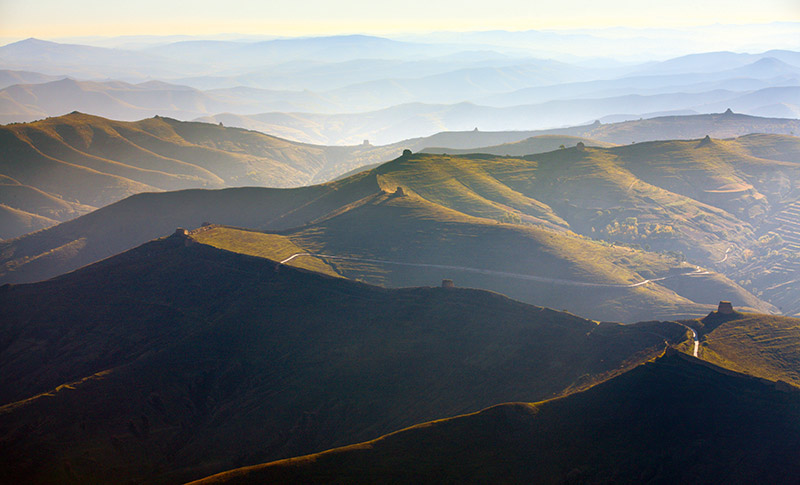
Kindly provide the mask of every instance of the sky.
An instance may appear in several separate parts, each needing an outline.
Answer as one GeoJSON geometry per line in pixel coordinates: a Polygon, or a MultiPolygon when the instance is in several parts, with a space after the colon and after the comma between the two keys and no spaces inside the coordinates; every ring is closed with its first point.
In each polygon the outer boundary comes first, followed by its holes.
{"type": "Polygon", "coordinates": [[[230,33],[293,36],[353,33],[379,34],[502,29],[506,30],[600,28],[620,26],[644,28],[665,27],[685,27],[715,24],[737,24],[800,21],[800,0],[489,0],[482,2],[466,0],[277,0],[260,1],[230,0],[139,0],[132,1],[100,0],[0,0],[0,38],[36,38],[49,39],[64,37],[133,35],[207,35],[230,33]]]}

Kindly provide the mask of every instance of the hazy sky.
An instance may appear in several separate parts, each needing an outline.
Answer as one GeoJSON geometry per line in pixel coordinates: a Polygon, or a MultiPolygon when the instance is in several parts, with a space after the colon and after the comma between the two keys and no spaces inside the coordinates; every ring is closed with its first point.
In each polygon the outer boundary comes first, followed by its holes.
{"type": "Polygon", "coordinates": [[[681,27],[694,25],[760,23],[779,21],[800,21],[800,0],[488,0],[480,2],[469,0],[286,0],[249,1],[239,0],[6,0],[0,0],[0,37],[9,38],[147,34],[214,34],[230,32],[255,34],[304,35],[346,33],[379,33],[501,29],[514,30],[625,26],[632,27],[681,27]]]}

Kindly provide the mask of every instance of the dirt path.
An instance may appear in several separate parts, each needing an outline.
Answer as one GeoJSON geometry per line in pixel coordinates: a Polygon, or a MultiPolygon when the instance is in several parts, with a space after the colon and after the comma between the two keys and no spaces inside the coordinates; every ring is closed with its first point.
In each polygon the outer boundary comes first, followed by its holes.
{"type": "Polygon", "coordinates": [[[729,247],[726,251],[724,257],[719,261],[715,262],[715,264],[719,264],[725,262],[728,258],[730,251],[731,253],[732,247],[729,247]]]}
{"type": "Polygon", "coordinates": [[[699,358],[699,338],[697,333],[693,328],[688,326],[688,325],[682,323],[678,323],[683,326],[687,329],[692,332],[694,345],[693,351],[693,355],[695,358],[699,358]]]}

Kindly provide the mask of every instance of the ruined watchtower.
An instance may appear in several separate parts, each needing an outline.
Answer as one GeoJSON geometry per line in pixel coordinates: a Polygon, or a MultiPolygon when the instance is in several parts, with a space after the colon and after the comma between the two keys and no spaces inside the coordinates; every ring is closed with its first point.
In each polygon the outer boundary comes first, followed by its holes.
{"type": "Polygon", "coordinates": [[[455,286],[453,280],[449,279],[443,279],[441,284],[442,288],[454,288],[455,286]]]}
{"type": "Polygon", "coordinates": [[[719,304],[718,308],[717,313],[721,315],[729,315],[734,313],[734,310],[730,301],[720,301],[719,304]]]}

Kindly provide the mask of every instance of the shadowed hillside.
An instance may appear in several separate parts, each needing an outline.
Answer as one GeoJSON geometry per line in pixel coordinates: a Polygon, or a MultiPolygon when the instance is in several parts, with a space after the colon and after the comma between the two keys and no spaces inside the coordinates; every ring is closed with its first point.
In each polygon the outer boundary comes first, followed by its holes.
{"type": "Polygon", "coordinates": [[[544,399],[570,387],[583,387],[602,375],[622,370],[685,338],[686,330],[676,324],[654,322],[627,326],[589,321],[569,314],[518,303],[497,294],[467,289],[419,288],[388,290],[283,266],[273,261],[222,251],[175,234],[61,277],[37,284],[3,286],[0,292],[0,390],[0,482],[124,481],[176,482],[250,464],[318,451],[374,437],[422,421],[475,411],[497,402],[544,399]]]}
{"type": "Polygon", "coordinates": [[[78,218],[15,240],[0,243],[0,252],[3,256],[2,282],[30,282],[49,278],[116,254],[181,227],[196,228],[207,222],[212,222],[261,229],[283,229],[301,225],[375,193],[380,189],[374,178],[365,174],[348,179],[345,191],[342,182],[292,189],[244,188],[209,191],[199,190],[139,194],[78,218]]]}
{"type": "Polygon", "coordinates": [[[650,362],[590,389],[558,399],[532,404],[504,404],[475,414],[422,424],[374,440],[321,453],[223,473],[195,483],[209,484],[298,483],[487,483],[501,478],[504,483],[772,483],[793,483],[800,472],[797,449],[800,441],[800,391],[776,389],[772,383],[722,371],[687,357],[675,355],[650,362]]]}

